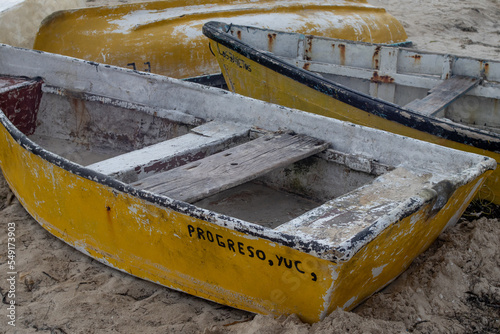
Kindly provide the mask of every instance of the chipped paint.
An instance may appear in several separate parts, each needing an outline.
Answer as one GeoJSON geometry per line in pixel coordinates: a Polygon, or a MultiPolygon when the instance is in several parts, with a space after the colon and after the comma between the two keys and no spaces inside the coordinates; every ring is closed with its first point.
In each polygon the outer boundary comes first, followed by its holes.
{"type": "Polygon", "coordinates": [[[332,281],[331,285],[323,297],[324,302],[322,307],[322,311],[319,317],[320,320],[323,320],[329,314],[329,310],[332,304],[332,297],[338,285],[337,280],[339,277],[338,269],[339,271],[339,265],[331,265],[330,269],[331,273],[331,277],[332,281]]]}
{"type": "Polygon", "coordinates": [[[372,276],[375,278],[381,274],[383,270],[387,265],[388,264],[385,264],[379,267],[375,268],[372,269],[372,276]]]}
{"type": "Polygon", "coordinates": [[[358,297],[353,296],[355,297],[353,297],[346,302],[342,307],[342,309],[349,309],[354,302],[357,298],[358,297]]]}

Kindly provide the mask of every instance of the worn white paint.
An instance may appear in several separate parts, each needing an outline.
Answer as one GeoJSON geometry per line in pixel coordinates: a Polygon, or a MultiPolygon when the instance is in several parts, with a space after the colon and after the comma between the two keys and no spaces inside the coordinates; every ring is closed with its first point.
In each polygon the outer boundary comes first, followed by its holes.
{"type": "MultiPolygon", "coordinates": [[[[274,11],[294,6],[304,6],[302,1],[281,1],[266,2],[235,2],[229,5],[221,4],[209,4],[167,8],[162,10],[139,10],[131,11],[119,19],[108,21],[115,26],[108,32],[122,34],[127,34],[136,29],[161,21],[169,21],[201,14],[212,14],[210,20],[227,19],[227,13],[233,14],[232,23],[258,26],[273,29],[279,28],[294,31],[303,26],[304,16],[291,13],[281,13],[275,16],[274,11]],[[245,14],[245,16],[237,16],[241,13],[255,11],[253,10],[265,11],[269,14],[245,14]]],[[[321,30],[321,27],[336,28],[351,27],[359,31],[368,28],[367,23],[363,24],[363,19],[357,16],[339,18],[326,11],[323,15],[321,11],[317,11],[313,25],[321,30]]],[[[199,26],[205,22],[201,20],[191,20],[185,25],[180,24],[174,32],[183,34],[189,37],[196,37],[202,35],[199,26]],[[198,26],[198,30],[191,29],[194,25],[198,26]]],[[[361,8],[375,8],[365,3],[350,3],[346,1],[340,1],[333,4],[318,0],[307,1],[307,6],[331,8],[337,6],[355,5],[361,8]]]]}
{"type": "Polygon", "coordinates": [[[478,189],[482,184],[483,179],[479,179],[471,190],[467,196],[466,201],[459,207],[461,208],[457,210],[455,214],[449,221],[445,227],[445,229],[455,225],[458,221],[461,216],[460,213],[464,211],[466,207],[466,203],[470,203],[471,200],[474,195],[478,189]]]}
{"type": "Polygon", "coordinates": [[[322,310],[320,314],[320,319],[324,319],[328,314],[329,307],[331,303],[332,296],[336,288],[336,283],[339,275],[338,273],[340,270],[339,266],[342,266],[337,264],[334,264],[330,266],[331,272],[332,283],[323,296],[324,301],[322,310]]]}
{"type": "Polygon", "coordinates": [[[379,267],[375,268],[372,269],[372,275],[374,278],[380,275],[382,272],[385,266],[386,268],[387,264],[385,264],[379,267]]]}
{"type": "Polygon", "coordinates": [[[342,309],[346,309],[352,305],[357,298],[355,295],[354,297],[353,297],[346,302],[343,306],[342,309]]]}

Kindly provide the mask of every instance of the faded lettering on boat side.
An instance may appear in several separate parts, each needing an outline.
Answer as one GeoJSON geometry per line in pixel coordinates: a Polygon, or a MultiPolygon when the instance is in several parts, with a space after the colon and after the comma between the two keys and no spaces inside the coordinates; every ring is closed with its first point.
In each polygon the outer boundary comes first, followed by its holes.
{"type": "MultiPolygon", "coordinates": [[[[302,261],[287,258],[283,256],[275,254],[271,255],[267,254],[262,250],[249,245],[246,245],[242,242],[223,237],[222,235],[215,233],[205,228],[196,227],[192,225],[187,225],[189,237],[208,242],[218,246],[222,248],[226,248],[231,251],[242,256],[247,256],[250,258],[255,258],[263,261],[267,260],[267,264],[271,267],[275,266],[285,268],[302,275],[308,275],[308,269],[310,266],[302,263],[302,261]]],[[[312,281],[317,281],[317,276],[315,272],[310,272],[310,277],[312,281]]]]}
{"type": "Polygon", "coordinates": [[[240,68],[245,70],[249,72],[252,72],[251,66],[245,62],[245,60],[235,55],[233,52],[224,50],[225,51],[221,51],[219,47],[219,44],[217,44],[217,48],[219,55],[220,55],[227,60],[234,64],[240,68]]]}
{"type": "MultiPolygon", "coordinates": [[[[141,71],[147,72],[151,72],[151,62],[149,61],[142,63],[148,67],[141,71]]],[[[133,70],[138,70],[135,62],[130,62],[125,66],[130,67],[132,67],[133,70]]]]}

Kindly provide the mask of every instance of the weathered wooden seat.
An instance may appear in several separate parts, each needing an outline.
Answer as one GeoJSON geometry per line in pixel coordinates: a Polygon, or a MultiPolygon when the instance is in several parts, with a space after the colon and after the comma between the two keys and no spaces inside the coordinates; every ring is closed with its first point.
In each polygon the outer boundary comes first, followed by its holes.
{"type": "Polygon", "coordinates": [[[190,133],[146,147],[95,163],[86,167],[96,171],[116,177],[125,182],[134,182],[155,173],[162,172],[182,165],[192,161],[223,150],[248,139],[249,127],[240,124],[223,122],[218,122],[212,121],[192,129],[190,133]]]}
{"type": "Polygon", "coordinates": [[[259,137],[251,141],[172,170],[154,175],[132,184],[134,186],[152,192],[188,202],[193,202],[257,178],[276,168],[284,167],[292,163],[322,151],[326,149],[328,145],[316,139],[302,135],[294,135],[286,133],[282,133],[259,137]]]}
{"type": "Polygon", "coordinates": [[[435,114],[455,100],[479,84],[479,80],[476,78],[460,76],[455,76],[444,81],[430,90],[428,95],[424,98],[415,100],[404,106],[407,108],[422,114],[430,116],[435,114]]]}

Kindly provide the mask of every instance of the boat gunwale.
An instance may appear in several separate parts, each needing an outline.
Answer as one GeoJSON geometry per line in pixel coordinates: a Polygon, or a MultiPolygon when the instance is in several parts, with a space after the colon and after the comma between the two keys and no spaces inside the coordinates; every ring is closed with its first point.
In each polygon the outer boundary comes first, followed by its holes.
{"type": "MultiPolygon", "coordinates": [[[[210,39],[271,70],[317,91],[363,111],[385,119],[441,138],[493,152],[500,153],[500,136],[494,132],[484,130],[435,117],[423,115],[398,105],[360,92],[319,76],[314,73],[288,63],[270,53],[263,52],[231,35],[228,31],[233,27],[247,28],[246,26],[229,24],[222,22],[212,21],[206,23],[203,27],[203,34],[210,39]]],[[[275,31],[271,29],[263,29],[255,27],[247,27],[252,29],[264,31],[275,31]]],[[[276,31],[280,33],[307,36],[299,33],[291,33],[276,31]]],[[[331,38],[322,38],[330,40],[340,40],[331,38]]],[[[416,51],[407,48],[402,49],[416,51]]],[[[392,46],[396,48],[402,47],[392,46]]]]}

